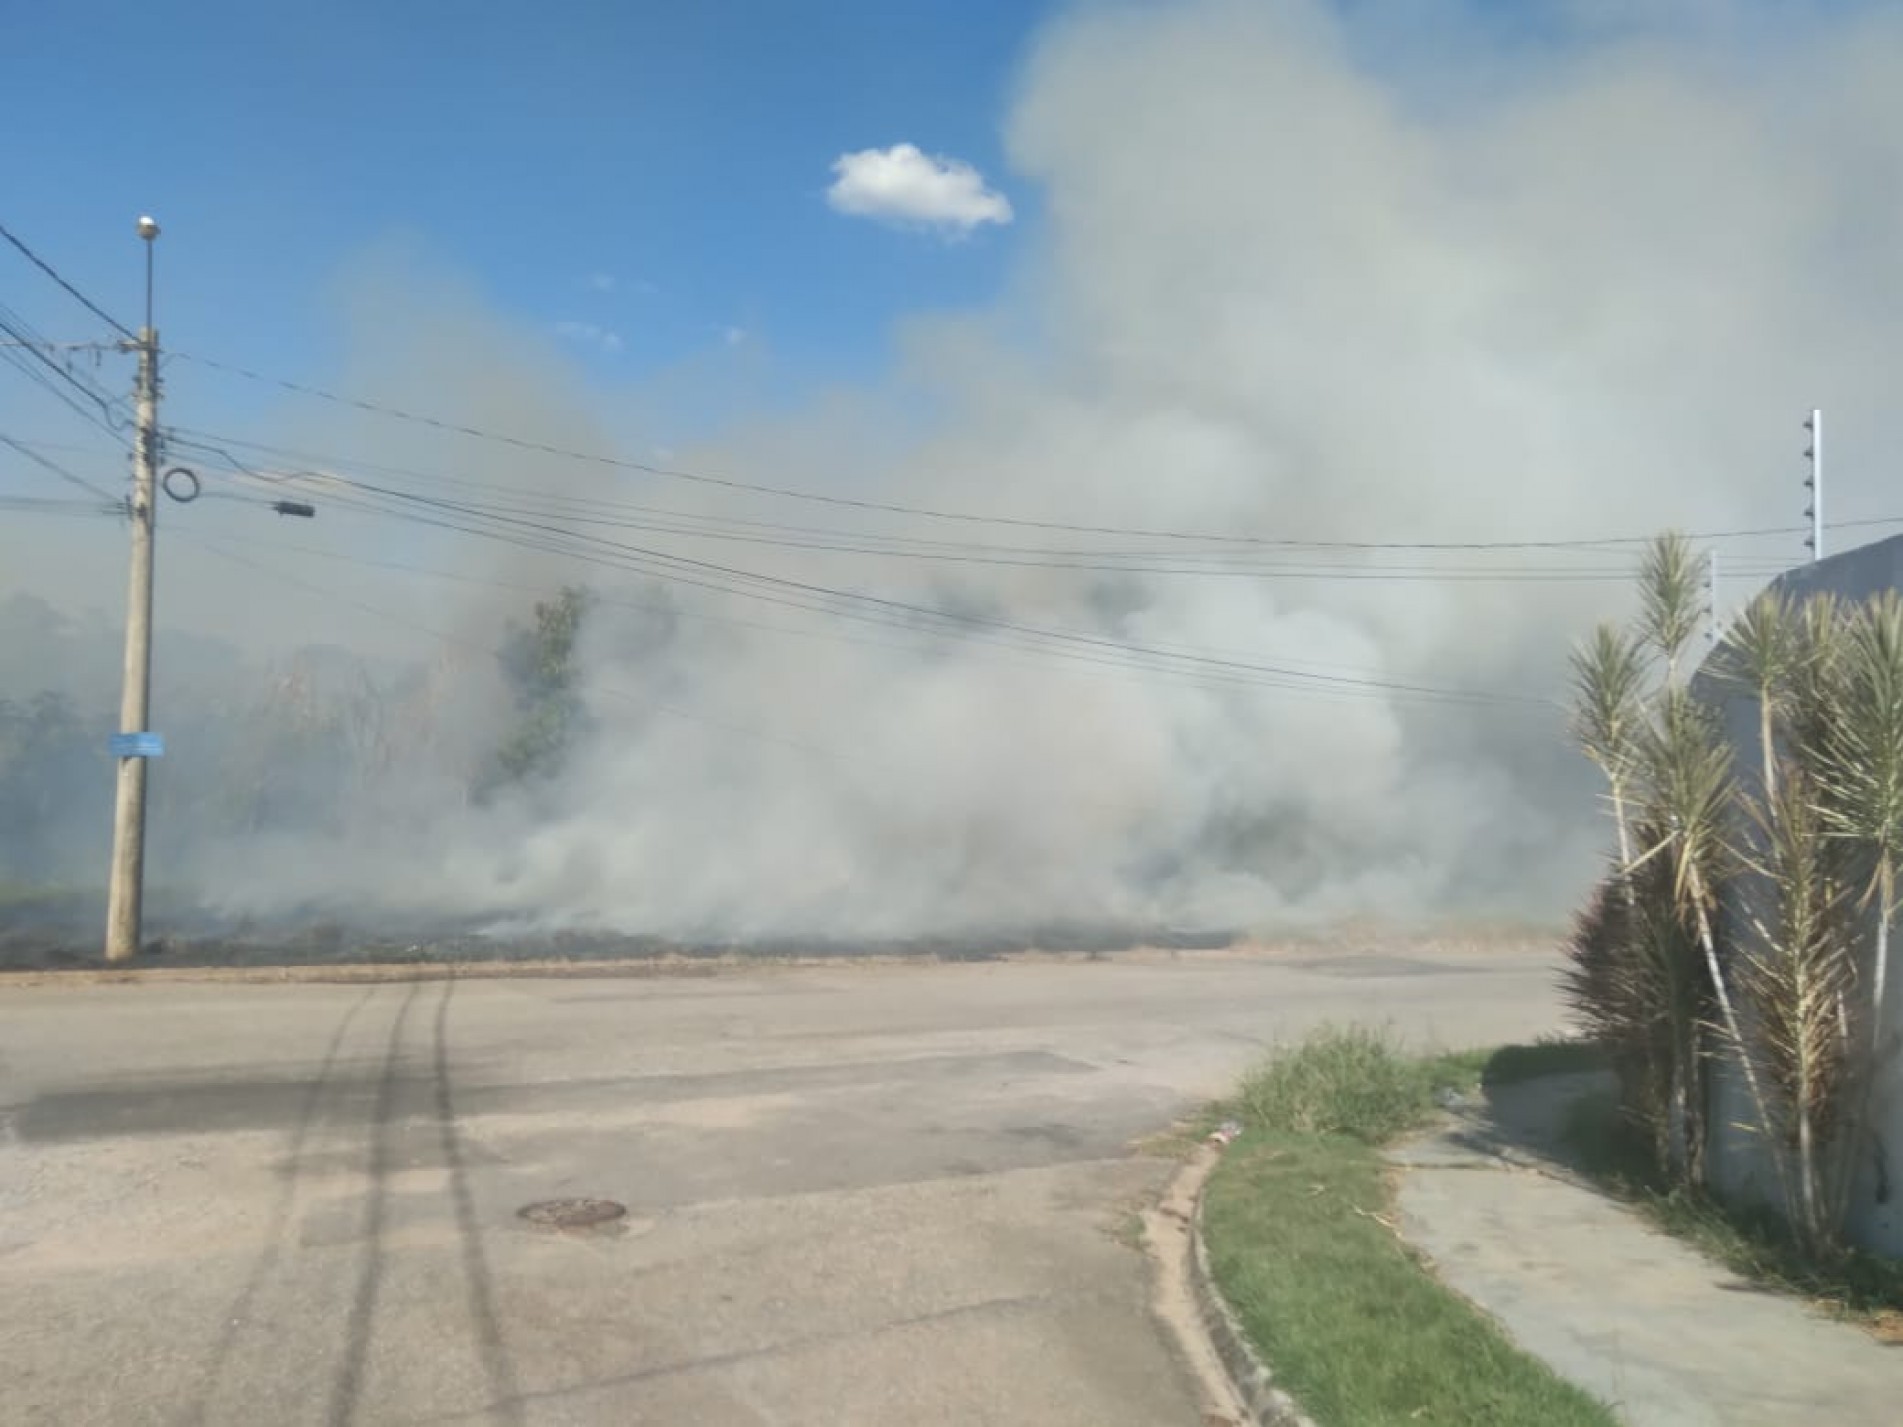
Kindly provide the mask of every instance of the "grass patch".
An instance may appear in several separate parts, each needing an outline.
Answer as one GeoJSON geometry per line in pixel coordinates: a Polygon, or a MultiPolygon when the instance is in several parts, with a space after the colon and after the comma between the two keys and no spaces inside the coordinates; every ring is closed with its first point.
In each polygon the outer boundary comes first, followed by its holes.
{"type": "Polygon", "coordinates": [[[1321,1031],[1249,1076],[1230,1109],[1248,1128],[1213,1174],[1204,1198],[1204,1233],[1216,1279],[1250,1335],[1304,1410],[1329,1427],[1382,1427],[1400,1422],[1435,1427],[1515,1427],[1534,1422],[1562,1427],[1611,1427],[1610,1411],[1515,1347],[1489,1319],[1439,1283],[1393,1229],[1390,1183],[1379,1145],[1432,1119],[1439,1092],[1475,1090],[1489,1059],[1484,1052],[1424,1058],[1405,1056],[1386,1036],[1362,1028],[1321,1031]]]}
{"type": "Polygon", "coordinates": [[[1276,1056],[1244,1079],[1233,1108],[1247,1126],[1296,1134],[1345,1136],[1370,1145],[1380,1145],[1426,1123],[1435,1112],[1438,1091],[1468,1091],[1477,1086],[1486,1058],[1482,1052],[1459,1053],[1428,1059],[1409,1058],[1398,1051],[1389,1037],[1366,1027],[1320,1029],[1292,1051],[1276,1056]]]}
{"type": "Polygon", "coordinates": [[[1612,1095],[1587,1095],[1573,1103],[1562,1132],[1576,1167],[1606,1192],[1638,1208],[1661,1229],[1686,1242],[1744,1280],[1771,1290],[1801,1297],[1841,1317],[1891,1327],[1903,1313],[1903,1264],[1853,1248],[1821,1261],[1807,1254],[1776,1213],[1761,1206],[1727,1204],[1711,1196],[1670,1187],[1653,1162],[1645,1137],[1620,1114],[1612,1095]]]}
{"type": "Polygon", "coordinates": [[[1402,1422],[1430,1427],[1522,1427],[1533,1422],[1561,1427],[1609,1427],[1616,1419],[1592,1398],[1513,1346],[1492,1322],[1438,1282],[1389,1228],[1390,1192],[1378,1150],[1356,1138],[1253,1130],[1235,1145],[1213,1176],[1204,1200],[1204,1230],[1216,1279],[1253,1340],[1306,1413],[1331,1427],[1385,1427],[1402,1422]]]}

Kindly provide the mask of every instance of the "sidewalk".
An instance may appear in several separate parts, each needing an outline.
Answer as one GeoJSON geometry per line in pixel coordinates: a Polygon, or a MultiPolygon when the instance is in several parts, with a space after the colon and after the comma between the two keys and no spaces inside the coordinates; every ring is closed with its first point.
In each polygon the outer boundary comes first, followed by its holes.
{"type": "MultiPolygon", "coordinates": [[[[1404,1167],[1398,1194],[1403,1235],[1431,1258],[1442,1279],[1500,1321],[1519,1345],[1608,1403],[1636,1427],[1782,1427],[1825,1421],[1836,1427],[1888,1427],[1903,1419],[1903,1347],[1886,1347],[1856,1325],[1830,1321],[1797,1300],[1761,1292],[1591,1189],[1536,1169],[1525,1152],[1502,1158],[1498,1125],[1479,1110],[1461,1124],[1396,1149],[1389,1157],[1404,1167]]],[[[1510,1123],[1556,1123],[1566,1100],[1593,1087],[1592,1076],[1559,1076],[1507,1089],[1494,1112],[1510,1123]]]]}

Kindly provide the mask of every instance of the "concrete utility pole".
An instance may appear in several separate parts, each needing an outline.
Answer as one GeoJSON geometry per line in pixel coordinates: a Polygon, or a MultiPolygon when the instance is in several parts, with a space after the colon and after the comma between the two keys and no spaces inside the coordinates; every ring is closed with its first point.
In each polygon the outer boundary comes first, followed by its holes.
{"type": "Polygon", "coordinates": [[[153,245],[160,232],[157,222],[141,216],[136,229],[146,245],[146,315],[137,341],[136,438],[131,501],[131,544],[119,746],[113,849],[109,889],[105,955],[109,962],[127,961],[138,954],[141,942],[147,781],[147,750],[128,751],[123,736],[148,733],[158,460],[158,335],[153,324],[152,301],[153,245]]]}
{"type": "Polygon", "coordinates": [[[1810,469],[1805,483],[1811,494],[1810,506],[1805,513],[1811,520],[1811,533],[1806,542],[1814,561],[1824,559],[1823,470],[1823,426],[1821,410],[1812,409],[1804,428],[1811,433],[1811,442],[1805,453],[1810,469]]]}

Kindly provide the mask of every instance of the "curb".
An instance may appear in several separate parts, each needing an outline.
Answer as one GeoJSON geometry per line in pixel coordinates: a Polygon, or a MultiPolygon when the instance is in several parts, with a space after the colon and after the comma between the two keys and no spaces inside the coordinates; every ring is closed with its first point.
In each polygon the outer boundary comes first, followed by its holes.
{"type": "Polygon", "coordinates": [[[1203,1324],[1238,1393],[1260,1427],[1315,1427],[1287,1393],[1274,1386],[1272,1373],[1249,1342],[1240,1323],[1217,1286],[1210,1266],[1202,1228],[1202,1183],[1198,1183],[1190,1236],[1192,1251],[1189,1264],[1193,1290],[1203,1324]]]}
{"type": "Polygon", "coordinates": [[[1158,1209],[1149,1217],[1149,1242],[1165,1279],[1180,1275],[1192,1308],[1194,1323],[1188,1326],[1172,1316],[1171,1321],[1192,1363],[1209,1362],[1220,1369],[1230,1396],[1256,1427],[1316,1427],[1288,1394],[1275,1386],[1271,1370],[1260,1358],[1216,1284],[1202,1233],[1203,1190],[1220,1157],[1220,1149],[1206,1144],[1197,1150],[1171,1183],[1158,1209]],[[1199,1331],[1201,1343],[1186,1340],[1188,1327],[1199,1331]],[[1164,1225],[1176,1231],[1165,1239],[1157,1232],[1164,1225]]]}

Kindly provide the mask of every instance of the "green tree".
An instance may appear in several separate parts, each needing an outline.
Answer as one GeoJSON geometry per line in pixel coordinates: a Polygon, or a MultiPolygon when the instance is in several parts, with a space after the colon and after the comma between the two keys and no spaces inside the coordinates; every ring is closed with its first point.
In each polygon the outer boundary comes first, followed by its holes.
{"type": "Polygon", "coordinates": [[[535,604],[533,627],[512,629],[498,654],[499,667],[515,701],[516,719],[496,753],[484,790],[547,777],[558,771],[585,717],[579,692],[578,642],[592,602],[589,593],[580,587],[566,585],[554,599],[535,604]]]}

